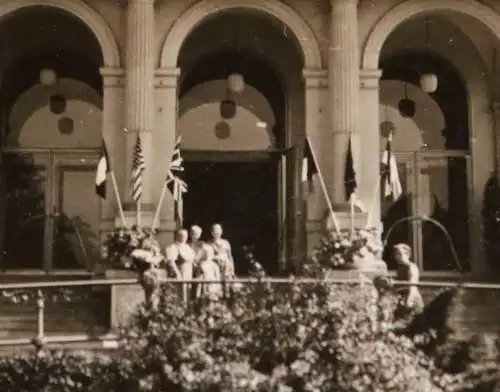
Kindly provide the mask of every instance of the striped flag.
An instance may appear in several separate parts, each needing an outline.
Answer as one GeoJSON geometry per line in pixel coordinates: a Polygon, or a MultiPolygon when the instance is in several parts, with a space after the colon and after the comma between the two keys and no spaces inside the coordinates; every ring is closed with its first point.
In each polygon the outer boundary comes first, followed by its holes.
{"type": "Polygon", "coordinates": [[[111,166],[109,157],[106,145],[103,139],[100,151],[100,155],[99,160],[97,165],[96,174],[95,184],[96,188],[96,194],[103,199],[107,198],[106,197],[106,185],[108,173],[111,171],[111,166]]]}
{"type": "Polygon", "coordinates": [[[348,148],[347,152],[345,169],[344,176],[345,197],[348,202],[354,196],[357,188],[357,182],[355,169],[354,164],[352,145],[352,135],[349,135],[348,148]]]}
{"type": "Polygon", "coordinates": [[[316,174],[318,174],[318,169],[312,151],[312,147],[308,138],[306,138],[306,142],[305,155],[303,159],[302,166],[302,181],[304,184],[308,183],[309,192],[313,192],[313,179],[316,174]]]}
{"type": "Polygon", "coordinates": [[[188,187],[186,183],[183,179],[184,168],[183,165],[183,160],[181,154],[181,136],[177,140],[172,154],[166,179],[166,184],[173,197],[176,204],[176,219],[179,223],[182,219],[183,214],[182,207],[182,195],[188,191],[188,187]]]}
{"type": "Polygon", "coordinates": [[[389,137],[386,144],[386,148],[383,154],[381,164],[381,170],[382,192],[384,199],[389,199],[395,202],[402,194],[402,188],[399,176],[399,173],[396,160],[394,155],[392,154],[391,137],[389,137]]]}
{"type": "Polygon", "coordinates": [[[137,203],[140,199],[142,195],[142,178],[145,168],[145,162],[140,135],[138,132],[134,152],[132,165],[131,182],[131,196],[133,200],[137,203]]]}

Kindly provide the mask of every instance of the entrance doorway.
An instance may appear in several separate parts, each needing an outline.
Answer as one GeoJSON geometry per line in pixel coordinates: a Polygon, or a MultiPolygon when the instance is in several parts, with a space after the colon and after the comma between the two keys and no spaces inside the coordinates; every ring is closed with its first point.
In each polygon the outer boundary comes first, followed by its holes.
{"type": "Polygon", "coordinates": [[[245,262],[244,246],[250,246],[257,259],[270,275],[278,272],[278,253],[279,247],[278,224],[280,213],[278,187],[279,177],[279,161],[271,159],[257,162],[185,162],[185,178],[189,188],[184,201],[184,221],[187,227],[196,223],[204,229],[204,239],[209,239],[211,224],[220,223],[223,227],[225,237],[231,242],[235,264],[236,274],[244,274],[249,270],[245,262]]]}
{"type": "Polygon", "coordinates": [[[61,151],[41,150],[6,151],[2,152],[2,206],[0,216],[0,242],[2,250],[1,269],[9,271],[44,271],[48,273],[59,271],[84,271],[91,272],[99,251],[99,234],[100,212],[99,201],[95,194],[94,178],[98,155],[93,151],[61,151]]]}

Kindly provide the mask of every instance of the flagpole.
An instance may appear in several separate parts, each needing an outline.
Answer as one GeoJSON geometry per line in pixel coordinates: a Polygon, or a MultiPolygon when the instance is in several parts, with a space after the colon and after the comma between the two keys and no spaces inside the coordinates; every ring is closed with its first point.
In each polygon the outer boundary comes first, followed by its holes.
{"type": "Polygon", "coordinates": [[[152,230],[154,230],[157,226],[159,222],[161,209],[163,203],[167,188],[167,182],[165,181],[163,186],[154,217],[152,225],[152,230]]]}
{"type": "Polygon", "coordinates": [[[369,207],[365,229],[368,229],[373,215],[376,202],[377,198],[381,195],[379,195],[380,191],[380,184],[382,180],[382,176],[379,175],[376,183],[374,193],[369,207]]]}
{"type": "Polygon", "coordinates": [[[333,223],[335,230],[340,235],[340,225],[335,214],[331,201],[329,197],[325,181],[323,176],[314,150],[312,145],[307,135],[306,138],[309,144],[310,148],[311,155],[316,166],[318,176],[327,204],[333,223]]]}
{"type": "Polygon", "coordinates": [[[178,205],[178,213],[179,225],[179,229],[182,229],[183,227],[183,194],[181,190],[179,189],[180,194],[179,192],[178,205]]]}
{"type": "Polygon", "coordinates": [[[113,171],[110,171],[110,175],[114,190],[117,203],[121,221],[124,228],[128,227],[125,216],[120,196],[116,180],[115,175],[113,171]]]}
{"type": "Polygon", "coordinates": [[[137,227],[140,227],[141,225],[141,212],[140,197],[139,199],[136,203],[137,208],[136,213],[136,223],[137,227]]]}
{"type": "Polygon", "coordinates": [[[354,231],[354,194],[355,193],[351,194],[349,204],[350,202],[350,227],[351,235],[353,235],[354,231]]]}

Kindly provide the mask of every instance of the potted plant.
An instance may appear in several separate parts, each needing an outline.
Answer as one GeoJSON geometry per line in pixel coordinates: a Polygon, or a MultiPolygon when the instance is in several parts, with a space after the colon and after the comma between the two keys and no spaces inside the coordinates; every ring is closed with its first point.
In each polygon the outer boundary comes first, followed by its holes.
{"type": "Polygon", "coordinates": [[[382,259],[383,244],[380,238],[380,233],[378,229],[373,228],[371,229],[361,229],[345,230],[329,232],[314,249],[312,257],[313,262],[323,269],[328,270],[355,270],[379,274],[386,274],[387,268],[382,259]]]}
{"type": "Polygon", "coordinates": [[[125,270],[134,270],[140,272],[148,269],[152,266],[158,266],[162,260],[160,245],[156,239],[156,231],[140,227],[135,225],[130,228],[122,227],[115,228],[107,237],[102,246],[102,257],[107,267],[112,269],[125,270]]]}

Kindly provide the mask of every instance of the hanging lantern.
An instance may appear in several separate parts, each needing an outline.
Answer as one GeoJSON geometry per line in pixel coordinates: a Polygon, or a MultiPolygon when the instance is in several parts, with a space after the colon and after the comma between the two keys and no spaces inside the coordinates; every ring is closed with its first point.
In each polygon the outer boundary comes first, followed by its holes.
{"type": "Polygon", "coordinates": [[[404,98],[399,101],[398,106],[399,111],[402,117],[407,118],[411,118],[415,115],[416,109],[416,105],[414,101],[408,98],[404,98]]]}
{"type": "Polygon", "coordinates": [[[233,119],[236,114],[236,104],[234,100],[229,99],[225,99],[220,102],[220,113],[223,119],[233,119]]]}
{"type": "Polygon", "coordinates": [[[427,93],[433,93],[437,90],[438,86],[438,78],[436,74],[432,73],[426,73],[421,76],[420,81],[420,86],[423,91],[427,93]]]}
{"type": "Polygon", "coordinates": [[[244,79],[242,75],[237,73],[236,73],[229,75],[229,76],[227,80],[227,87],[229,91],[230,92],[236,94],[241,94],[243,91],[245,87],[245,83],[244,79]]]}
{"type": "Polygon", "coordinates": [[[41,84],[45,86],[50,86],[55,84],[57,79],[57,75],[54,69],[49,68],[45,68],[40,71],[39,79],[41,84]]]}

